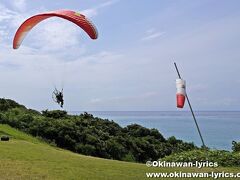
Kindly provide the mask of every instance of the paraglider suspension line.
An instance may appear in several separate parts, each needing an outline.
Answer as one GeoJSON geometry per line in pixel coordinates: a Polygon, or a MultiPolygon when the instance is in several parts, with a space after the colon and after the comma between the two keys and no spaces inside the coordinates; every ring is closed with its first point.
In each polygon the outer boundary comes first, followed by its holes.
{"type": "MultiPolygon", "coordinates": [[[[206,148],[202,135],[199,127],[194,113],[189,99],[187,95],[187,92],[186,94],[186,98],[192,114],[194,121],[198,131],[200,137],[202,142],[203,148],[206,148]]],[[[178,75],[179,79],[181,79],[181,77],[177,66],[175,62],[174,61],[174,65],[178,75]]]]}

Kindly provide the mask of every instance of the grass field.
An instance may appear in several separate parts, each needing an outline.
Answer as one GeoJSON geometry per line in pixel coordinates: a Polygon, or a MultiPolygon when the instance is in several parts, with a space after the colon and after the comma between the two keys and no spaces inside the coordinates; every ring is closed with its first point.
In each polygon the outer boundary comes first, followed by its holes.
{"type": "MultiPolygon", "coordinates": [[[[147,168],[144,164],[130,163],[112,160],[109,160],[81,155],[57,148],[51,146],[42,142],[37,139],[16,130],[6,125],[0,125],[0,135],[7,134],[12,138],[7,142],[0,141],[0,180],[11,179],[27,180],[28,179],[54,179],[59,180],[63,179],[70,180],[92,179],[97,180],[107,179],[112,180],[116,180],[120,179],[124,180],[133,179],[146,179],[146,172],[172,172],[176,171],[193,172],[209,172],[211,171],[240,172],[240,168],[222,168],[214,169],[206,168],[202,169],[190,168],[147,168]]],[[[169,179],[168,177],[163,179],[169,179]]]]}

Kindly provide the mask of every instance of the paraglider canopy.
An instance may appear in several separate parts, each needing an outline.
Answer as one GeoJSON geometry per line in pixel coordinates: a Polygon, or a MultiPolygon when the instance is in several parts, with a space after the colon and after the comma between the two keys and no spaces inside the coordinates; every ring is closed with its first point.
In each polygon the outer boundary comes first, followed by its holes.
{"type": "Polygon", "coordinates": [[[53,17],[57,17],[65,19],[74,23],[84,30],[90,37],[92,39],[97,39],[98,35],[97,30],[93,23],[92,23],[83,15],[79,13],[69,10],[58,10],[56,11],[48,12],[35,15],[29,18],[24,22],[21,25],[18,29],[15,35],[13,42],[13,47],[14,49],[18,49],[20,46],[23,40],[29,31],[35,26],[42,21],[49,18],[53,17]]]}

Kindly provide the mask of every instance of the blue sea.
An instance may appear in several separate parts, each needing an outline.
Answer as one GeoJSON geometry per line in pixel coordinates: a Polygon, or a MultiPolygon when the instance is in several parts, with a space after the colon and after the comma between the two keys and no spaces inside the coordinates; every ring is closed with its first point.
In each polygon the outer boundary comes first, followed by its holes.
{"type": "MultiPolygon", "coordinates": [[[[159,130],[165,138],[172,136],[174,136],[179,139],[189,142],[195,142],[193,143],[201,147],[201,141],[198,132],[191,114],[191,112],[177,111],[94,111],[88,112],[98,117],[115,121],[117,123],[123,127],[135,123],[143,126],[149,128],[155,128],[159,130]]],[[[213,149],[231,150],[232,145],[232,141],[240,141],[240,112],[232,111],[200,111],[195,113],[196,118],[206,145],[207,146],[213,149]]],[[[78,114],[82,112],[74,112],[74,114],[78,114]]]]}

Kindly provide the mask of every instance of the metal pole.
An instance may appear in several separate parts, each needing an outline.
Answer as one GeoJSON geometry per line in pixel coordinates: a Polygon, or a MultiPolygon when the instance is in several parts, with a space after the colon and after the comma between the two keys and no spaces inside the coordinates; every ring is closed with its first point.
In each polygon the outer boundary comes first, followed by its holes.
{"type": "MultiPolygon", "coordinates": [[[[199,127],[195,116],[192,108],[191,104],[187,95],[187,92],[186,94],[186,98],[192,114],[194,121],[198,131],[200,137],[202,142],[203,148],[206,148],[202,135],[199,127]]],[[[175,67],[179,78],[181,79],[181,77],[177,66],[175,62],[174,61],[174,65],[175,67]]]]}

